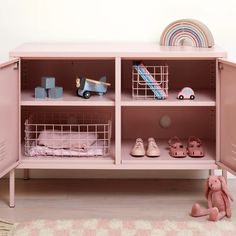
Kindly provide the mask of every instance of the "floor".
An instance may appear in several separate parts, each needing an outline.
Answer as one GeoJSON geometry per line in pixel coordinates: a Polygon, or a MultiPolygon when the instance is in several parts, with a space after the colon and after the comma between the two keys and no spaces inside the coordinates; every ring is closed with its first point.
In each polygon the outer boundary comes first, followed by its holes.
{"type": "MultiPolygon", "coordinates": [[[[181,221],[193,219],[189,214],[192,204],[196,201],[205,206],[207,201],[204,197],[204,180],[142,180],[138,179],[134,180],[97,180],[93,179],[89,180],[64,179],[48,180],[30,179],[32,180],[16,180],[16,208],[8,208],[8,179],[0,180],[0,219],[8,220],[12,222],[20,222],[35,219],[68,219],[91,218],[111,218],[157,220],[174,220],[181,221]]],[[[236,196],[236,180],[229,180],[229,188],[233,196],[236,196]]],[[[236,221],[236,203],[232,202],[233,214],[232,221],[236,221]]],[[[205,221],[204,217],[193,220],[205,221]]]]}

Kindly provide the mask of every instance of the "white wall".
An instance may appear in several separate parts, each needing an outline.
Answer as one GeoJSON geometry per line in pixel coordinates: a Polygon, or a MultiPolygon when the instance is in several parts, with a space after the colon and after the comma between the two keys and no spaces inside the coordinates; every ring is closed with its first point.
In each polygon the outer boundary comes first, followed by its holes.
{"type": "Polygon", "coordinates": [[[211,30],[214,36],[216,43],[224,48],[228,51],[230,56],[236,60],[236,28],[235,24],[236,20],[236,4],[235,0],[228,0],[224,1],[216,0],[180,0],[176,1],[166,0],[98,0],[22,0],[0,0],[0,60],[7,59],[9,50],[24,42],[35,41],[74,41],[78,42],[85,41],[127,41],[158,42],[162,31],[166,25],[174,20],[184,18],[195,18],[205,23],[211,30]]]}
{"type": "Polygon", "coordinates": [[[150,0],[90,0],[0,0],[0,61],[7,60],[9,50],[24,42],[39,41],[49,41],[53,42],[64,41],[70,42],[105,41],[154,42],[158,43],[161,33],[165,26],[176,19],[187,18],[195,18],[205,23],[211,30],[215,39],[216,43],[228,51],[229,57],[236,61],[236,4],[235,0],[228,0],[224,1],[216,0],[177,0],[179,1],[150,0]]]}

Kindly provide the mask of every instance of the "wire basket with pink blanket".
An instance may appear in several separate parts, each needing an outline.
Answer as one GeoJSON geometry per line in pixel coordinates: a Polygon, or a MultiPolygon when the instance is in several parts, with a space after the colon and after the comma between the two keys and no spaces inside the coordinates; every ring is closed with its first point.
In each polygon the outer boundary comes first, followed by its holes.
{"type": "Polygon", "coordinates": [[[112,123],[109,114],[87,113],[56,113],[48,113],[30,114],[25,123],[25,156],[55,156],[68,157],[101,156],[105,156],[109,154],[111,141],[111,129],[112,123]]]}

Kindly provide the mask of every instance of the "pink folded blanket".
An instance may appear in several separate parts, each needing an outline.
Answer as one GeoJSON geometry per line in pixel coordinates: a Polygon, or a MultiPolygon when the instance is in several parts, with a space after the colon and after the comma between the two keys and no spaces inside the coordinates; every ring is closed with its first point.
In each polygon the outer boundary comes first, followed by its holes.
{"type": "Polygon", "coordinates": [[[90,132],[78,132],[70,131],[72,132],[67,131],[53,130],[44,130],[40,132],[38,139],[38,145],[45,146],[53,149],[57,149],[61,148],[66,149],[72,149],[70,150],[76,149],[80,149],[87,150],[87,148],[96,142],[98,137],[96,133],[90,132]]]}

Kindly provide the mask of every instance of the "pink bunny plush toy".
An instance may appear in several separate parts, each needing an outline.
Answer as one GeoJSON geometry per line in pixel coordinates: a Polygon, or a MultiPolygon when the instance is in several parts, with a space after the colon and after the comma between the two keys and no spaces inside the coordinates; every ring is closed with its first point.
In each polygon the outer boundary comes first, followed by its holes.
{"type": "Polygon", "coordinates": [[[195,203],[192,207],[191,215],[194,217],[197,217],[209,215],[209,220],[212,221],[217,221],[221,219],[225,216],[229,218],[231,217],[231,208],[230,204],[233,199],[228,190],[226,182],[223,176],[211,176],[207,179],[206,184],[205,195],[208,201],[208,209],[205,209],[201,207],[198,203],[195,203]]]}

